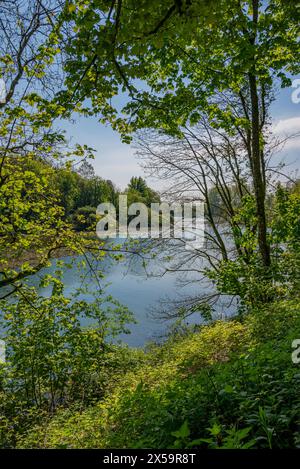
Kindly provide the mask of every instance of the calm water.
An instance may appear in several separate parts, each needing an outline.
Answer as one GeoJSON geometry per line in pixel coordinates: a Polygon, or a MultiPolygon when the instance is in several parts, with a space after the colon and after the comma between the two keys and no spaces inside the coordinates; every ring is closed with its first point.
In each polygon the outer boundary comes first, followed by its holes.
{"type": "MultiPolygon", "coordinates": [[[[131,333],[122,335],[118,338],[131,346],[140,347],[145,345],[149,340],[162,338],[170,325],[170,321],[163,321],[157,317],[157,312],[162,308],[161,302],[166,301],[169,308],[173,300],[181,300],[185,297],[198,296],[208,291],[208,285],[201,281],[194,275],[187,276],[181,273],[168,273],[162,276],[149,276],[149,271],[157,275],[162,272],[162,265],[161,260],[152,261],[147,268],[148,273],[146,273],[141,258],[136,257],[120,262],[112,261],[108,259],[101,264],[105,278],[100,282],[104,285],[108,283],[105,289],[105,295],[110,294],[121,303],[127,306],[134,315],[138,323],[128,325],[131,333]],[[154,318],[153,314],[154,309],[156,313],[154,318]]],[[[84,284],[88,285],[89,291],[80,296],[89,301],[93,301],[93,292],[97,291],[97,281],[88,269],[85,273],[84,279],[76,263],[70,268],[65,268],[63,278],[67,295],[73,292],[84,284]]],[[[30,280],[30,284],[38,286],[41,276],[46,273],[54,273],[56,266],[55,260],[51,267],[44,270],[30,280]]],[[[222,317],[232,313],[233,307],[228,309],[226,301],[216,307],[216,315],[222,317]]],[[[201,322],[199,314],[195,314],[188,319],[188,323],[197,323],[201,322]]],[[[40,289],[41,295],[49,295],[51,287],[40,289]]]]}

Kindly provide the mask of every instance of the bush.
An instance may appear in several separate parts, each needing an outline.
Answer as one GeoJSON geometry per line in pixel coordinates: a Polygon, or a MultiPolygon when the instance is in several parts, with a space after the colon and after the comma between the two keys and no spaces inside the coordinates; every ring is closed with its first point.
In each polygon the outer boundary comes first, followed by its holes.
{"type": "Polygon", "coordinates": [[[77,209],[73,215],[71,217],[71,222],[72,222],[75,229],[75,230],[79,231],[90,230],[95,229],[97,216],[96,215],[96,208],[94,207],[89,206],[85,206],[77,209]]]}
{"type": "Polygon", "coordinates": [[[156,448],[220,447],[229,448],[290,448],[300,446],[299,432],[300,418],[299,371],[291,359],[291,342],[300,336],[300,306],[295,301],[282,303],[264,310],[254,311],[242,321],[219,322],[202,328],[199,333],[189,334],[183,338],[170,341],[161,347],[155,347],[147,353],[136,370],[124,374],[119,385],[104,400],[82,412],[74,409],[58,412],[46,428],[38,427],[19,440],[19,447],[82,447],[135,448],[139,447],[156,448]],[[272,323],[273,327],[266,328],[266,323],[272,323]]]}
{"type": "Polygon", "coordinates": [[[64,296],[61,282],[57,279],[45,277],[44,283],[53,282],[52,295],[48,298],[38,296],[34,289],[28,289],[13,303],[1,302],[0,306],[3,316],[0,326],[1,336],[6,345],[6,362],[1,365],[0,385],[1,403],[0,433],[2,446],[13,445],[16,434],[26,431],[34,422],[47,421],[58,408],[65,408],[73,405],[86,406],[102,398],[104,392],[115,380],[119,372],[134,364],[135,356],[124,347],[117,347],[111,342],[114,336],[127,331],[126,324],[132,320],[132,316],[127,309],[109,296],[97,296],[93,302],[87,302],[76,296],[68,298],[64,296]],[[83,316],[89,325],[83,327],[81,323],[83,316]]]}

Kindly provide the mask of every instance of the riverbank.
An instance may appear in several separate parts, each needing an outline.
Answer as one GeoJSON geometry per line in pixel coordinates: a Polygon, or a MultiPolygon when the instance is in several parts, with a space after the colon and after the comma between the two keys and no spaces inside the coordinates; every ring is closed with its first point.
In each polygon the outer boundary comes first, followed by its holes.
{"type": "MultiPolygon", "coordinates": [[[[19,269],[23,264],[27,263],[34,266],[39,262],[40,258],[34,250],[28,251],[21,256],[17,258],[15,257],[11,257],[8,253],[4,260],[5,262],[5,267],[10,269],[15,270],[19,269]]],[[[64,248],[58,248],[50,255],[50,259],[58,259],[63,257],[70,256],[74,253],[72,250],[64,248]]],[[[4,269],[4,264],[0,262],[0,270],[4,269]]]]}
{"type": "Polygon", "coordinates": [[[300,446],[299,428],[300,422],[299,365],[292,361],[292,342],[300,336],[300,308],[298,299],[275,304],[253,312],[241,320],[220,321],[201,328],[200,332],[174,338],[162,346],[150,348],[146,353],[132,349],[116,348],[115,357],[125,356],[124,364],[132,363],[125,373],[120,372],[114,376],[103,399],[94,405],[84,409],[72,408],[58,411],[46,425],[38,426],[19,438],[18,447],[25,448],[217,448],[235,449],[262,448],[294,448],[300,446]],[[271,322],[272,328],[266,327],[271,322]]]}
{"type": "MultiPolygon", "coordinates": [[[[25,263],[32,265],[37,265],[41,259],[41,255],[37,253],[36,249],[31,248],[30,250],[25,250],[18,255],[8,252],[2,253],[2,259],[0,259],[0,271],[8,268],[13,270],[21,268],[25,263]]],[[[78,250],[72,249],[68,247],[57,247],[50,252],[49,259],[59,259],[65,257],[74,255],[78,255],[78,250]]],[[[84,238],[89,240],[98,239],[95,234],[95,232],[89,232],[84,232],[84,238]]],[[[78,239],[79,244],[83,234],[82,232],[79,233],[74,232],[78,239]]],[[[47,241],[45,241],[45,246],[47,245],[47,241]]]]}

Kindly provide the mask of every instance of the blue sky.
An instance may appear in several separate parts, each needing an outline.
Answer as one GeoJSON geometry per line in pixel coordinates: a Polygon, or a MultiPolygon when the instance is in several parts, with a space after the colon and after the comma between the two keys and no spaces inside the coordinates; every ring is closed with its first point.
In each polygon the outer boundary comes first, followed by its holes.
{"type": "Polygon", "coordinates": [[[86,144],[96,150],[95,159],[90,161],[93,164],[96,174],[105,179],[110,179],[120,188],[124,188],[127,184],[132,176],[144,175],[142,170],[139,166],[134,154],[134,149],[130,145],[122,143],[118,133],[112,130],[108,125],[106,126],[98,122],[96,118],[86,118],[80,117],[75,124],[66,123],[63,128],[67,130],[67,134],[71,139],[71,143],[75,143],[86,144]]]}
{"type": "MultiPolygon", "coordinates": [[[[86,144],[96,149],[95,159],[92,161],[96,174],[106,179],[110,179],[120,188],[124,188],[129,181],[131,176],[135,176],[140,175],[145,176],[134,154],[135,152],[133,146],[122,143],[118,134],[109,127],[99,123],[96,118],[90,118],[79,117],[74,124],[67,122],[63,126],[72,143],[86,144]]],[[[278,92],[277,98],[273,104],[271,113],[273,118],[275,134],[283,136],[300,131],[300,103],[293,103],[292,98],[293,88],[286,88],[278,92]]],[[[282,158],[290,165],[289,169],[293,170],[300,167],[300,136],[289,141],[277,159],[282,158]]],[[[153,187],[159,187],[154,181],[148,180],[149,184],[153,187]]],[[[300,81],[298,87],[300,98],[300,81]]]]}

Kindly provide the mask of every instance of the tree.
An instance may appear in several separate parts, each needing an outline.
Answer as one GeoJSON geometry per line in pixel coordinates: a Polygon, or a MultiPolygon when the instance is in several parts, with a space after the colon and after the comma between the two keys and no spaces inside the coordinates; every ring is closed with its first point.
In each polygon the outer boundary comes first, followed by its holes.
{"type": "Polygon", "coordinates": [[[63,285],[60,279],[45,276],[42,281],[44,285],[52,284],[52,294],[47,298],[38,295],[35,291],[27,291],[26,295],[20,295],[17,302],[11,303],[2,302],[1,335],[5,338],[6,344],[7,362],[2,371],[5,376],[5,389],[8,394],[16,394],[18,398],[17,407],[30,409],[34,406],[53,412],[57,406],[66,406],[76,399],[86,401],[94,396],[101,396],[109,368],[105,368],[105,361],[109,362],[109,355],[113,350],[111,342],[116,335],[127,332],[126,324],[133,319],[127,308],[122,306],[109,296],[103,297],[96,295],[93,302],[87,302],[74,296],[68,297],[64,296],[63,285]],[[90,322],[89,327],[81,327],[82,312],[90,322]]]}
{"type": "Polygon", "coordinates": [[[159,202],[160,198],[158,194],[148,186],[145,180],[141,177],[132,177],[127,187],[126,191],[128,198],[128,205],[135,202],[140,202],[145,203],[149,208],[151,205],[151,203],[159,202]]]}
{"type": "Polygon", "coordinates": [[[127,331],[124,325],[132,318],[127,310],[109,296],[103,298],[103,285],[99,282],[100,270],[98,262],[103,258],[103,251],[112,251],[94,238],[77,234],[67,218],[78,202],[85,182],[89,184],[90,194],[95,200],[103,188],[109,196],[114,188],[100,179],[86,179],[71,171],[72,158],[88,158],[93,150],[86,146],[69,147],[63,133],[53,124],[56,118],[65,116],[65,108],[52,99],[60,87],[62,75],[60,65],[62,58],[60,44],[63,34],[59,14],[65,3],[49,0],[13,1],[0,2],[0,68],[7,89],[1,89],[0,116],[0,307],[1,338],[6,342],[7,362],[0,365],[1,423],[1,441],[6,445],[18,425],[25,429],[40,409],[52,413],[58,405],[67,405],[71,400],[83,402],[88,393],[91,398],[102,395],[110,359],[114,373],[119,364],[111,360],[114,347],[109,343],[114,336],[127,331]],[[97,282],[94,303],[82,301],[77,290],[72,297],[65,297],[60,277],[62,268],[68,263],[57,259],[54,277],[41,273],[39,289],[53,284],[52,294],[47,297],[37,294],[38,288],[28,286],[27,278],[49,265],[59,249],[65,249],[64,253],[81,254],[80,265],[82,269],[85,262],[97,282]],[[82,328],[83,316],[96,323],[94,328],[82,328]],[[78,181],[83,182],[82,187],[76,187],[78,181]]]}
{"type": "MultiPolygon", "coordinates": [[[[54,167],[63,165],[65,157],[90,156],[91,148],[77,145],[74,149],[69,149],[63,133],[53,125],[55,118],[63,115],[65,109],[60,105],[54,103],[53,98],[62,85],[61,54],[59,43],[61,36],[61,22],[59,16],[64,5],[53,0],[24,2],[20,0],[14,0],[10,2],[0,2],[0,33],[1,37],[0,52],[1,74],[6,84],[0,104],[0,206],[1,219],[0,228],[0,262],[1,266],[0,279],[1,297],[6,297],[20,288],[22,280],[35,273],[47,264],[51,256],[61,247],[81,252],[84,242],[76,240],[72,231],[72,227],[65,222],[64,211],[60,203],[60,196],[55,179],[56,175],[54,167]]],[[[64,206],[68,211],[68,200],[64,206]]]]}
{"type": "Polygon", "coordinates": [[[74,226],[74,228],[78,231],[88,230],[94,232],[96,229],[96,223],[97,219],[96,214],[96,208],[91,206],[82,206],[84,207],[79,207],[73,215],[72,218],[72,222],[74,226]]]}
{"type": "Polygon", "coordinates": [[[52,171],[39,163],[42,158],[49,161],[57,156],[60,145],[64,143],[63,136],[52,128],[50,124],[58,109],[54,104],[52,114],[46,110],[47,98],[53,97],[53,89],[60,81],[60,77],[55,75],[56,66],[55,59],[60,49],[55,41],[57,20],[55,15],[61,9],[52,2],[23,2],[16,0],[10,5],[3,1],[0,6],[0,25],[1,43],[0,50],[1,72],[6,85],[4,96],[0,104],[0,181],[1,215],[0,255],[1,261],[0,287],[11,285],[16,289],[19,281],[40,268],[47,262],[51,252],[65,242],[61,220],[62,214],[61,209],[56,205],[57,195],[51,186],[52,171]],[[23,255],[29,252],[33,247],[36,251],[36,259],[32,262],[24,261],[23,255]],[[50,36],[49,40],[45,41],[45,36],[50,36]]]}
{"type": "MultiPolygon", "coordinates": [[[[76,34],[68,43],[67,82],[76,103],[90,98],[94,112],[102,114],[102,118],[111,122],[127,141],[129,132],[142,127],[159,127],[171,134],[181,135],[181,126],[197,123],[203,113],[207,114],[212,124],[242,138],[250,167],[258,221],[257,237],[263,266],[268,270],[271,262],[266,222],[265,203],[266,196],[265,155],[264,148],[267,138],[268,111],[274,86],[279,82],[283,87],[290,84],[290,74],[299,72],[299,10],[296,3],[285,0],[261,0],[206,2],[202,0],[171,2],[138,2],[121,0],[110,2],[75,2],[65,15],[66,21],[73,21],[76,25],[76,34]],[[119,115],[110,98],[121,89],[128,93],[128,102],[119,115]],[[145,85],[140,86],[141,79],[145,85]]],[[[70,98],[70,91],[59,96],[67,102],[70,98]]]]}
{"type": "Polygon", "coordinates": [[[187,196],[190,201],[202,200],[205,204],[205,244],[187,253],[184,240],[171,241],[165,240],[153,243],[156,250],[162,249],[174,258],[167,264],[166,271],[182,272],[183,283],[201,281],[202,291],[204,279],[210,279],[212,283],[208,282],[205,294],[197,294],[197,288],[190,298],[183,297],[176,305],[167,301],[167,309],[159,308],[158,314],[168,317],[186,316],[207,307],[207,303],[213,304],[219,300],[221,294],[235,297],[248,306],[273,300],[286,293],[286,288],[290,288],[292,275],[288,275],[288,261],[296,264],[288,253],[297,251],[288,245],[282,231],[278,232],[278,223],[281,216],[286,230],[290,236],[292,224],[297,233],[296,209],[299,198],[288,202],[285,211],[294,213],[294,219],[287,222],[282,212],[274,224],[274,215],[278,202],[279,192],[275,190],[278,183],[278,169],[273,161],[274,144],[265,145],[265,154],[267,163],[265,167],[266,180],[270,188],[268,196],[268,235],[271,248],[272,264],[271,280],[263,277],[262,267],[258,248],[257,229],[258,221],[255,206],[255,197],[250,187],[251,171],[243,141],[239,136],[232,136],[225,131],[210,125],[208,118],[202,118],[198,125],[182,127],[182,135],[178,138],[161,131],[151,130],[138,131],[135,140],[137,154],[147,174],[164,182],[164,197],[172,201],[183,201],[187,196]]]}
{"type": "Polygon", "coordinates": [[[56,170],[55,177],[55,184],[61,196],[60,199],[62,206],[64,207],[65,215],[69,216],[72,211],[76,208],[78,201],[80,197],[80,189],[79,185],[80,179],[79,175],[73,171],[69,168],[60,168],[56,170]]]}
{"type": "Polygon", "coordinates": [[[94,177],[95,177],[95,172],[92,164],[85,160],[81,165],[77,171],[83,178],[90,179],[94,177]]]}
{"type": "Polygon", "coordinates": [[[141,177],[132,177],[129,182],[128,187],[129,191],[131,189],[135,190],[139,192],[143,195],[145,195],[147,188],[147,186],[145,180],[141,177]]]}

